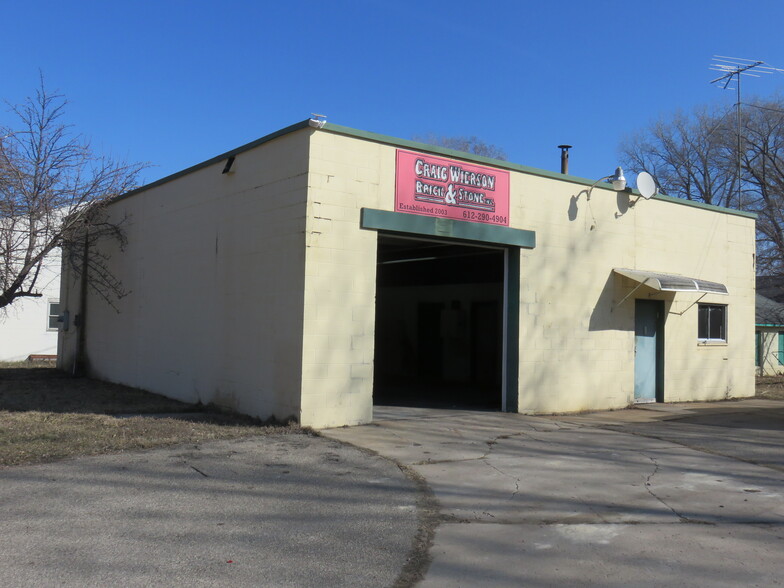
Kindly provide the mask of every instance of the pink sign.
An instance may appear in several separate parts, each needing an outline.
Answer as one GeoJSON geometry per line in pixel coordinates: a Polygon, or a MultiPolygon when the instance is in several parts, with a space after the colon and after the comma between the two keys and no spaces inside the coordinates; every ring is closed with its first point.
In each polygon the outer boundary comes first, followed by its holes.
{"type": "Polygon", "coordinates": [[[396,174],[395,211],[467,221],[509,226],[509,172],[501,170],[397,149],[396,174]]]}

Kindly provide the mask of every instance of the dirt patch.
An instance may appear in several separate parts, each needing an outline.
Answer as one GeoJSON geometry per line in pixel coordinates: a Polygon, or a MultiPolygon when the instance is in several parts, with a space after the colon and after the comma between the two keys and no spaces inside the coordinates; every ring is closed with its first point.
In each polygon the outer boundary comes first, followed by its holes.
{"type": "Polygon", "coordinates": [[[213,407],[183,403],[133,388],[84,378],[73,378],[57,369],[0,364],[0,466],[40,463],[78,456],[120,451],[146,449],[170,445],[273,434],[306,432],[296,424],[265,423],[247,416],[217,410],[213,407]]]}
{"type": "Polygon", "coordinates": [[[756,378],[756,397],[773,400],[784,400],[784,376],[760,376],[756,378]]]}

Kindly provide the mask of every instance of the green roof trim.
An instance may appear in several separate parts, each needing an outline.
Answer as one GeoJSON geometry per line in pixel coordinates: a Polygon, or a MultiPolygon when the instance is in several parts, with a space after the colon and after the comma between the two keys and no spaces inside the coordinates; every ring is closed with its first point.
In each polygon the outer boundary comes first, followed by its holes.
{"type": "Polygon", "coordinates": [[[362,229],[383,230],[393,232],[464,240],[490,244],[512,246],[532,249],[536,246],[535,232],[503,226],[462,221],[444,218],[372,209],[362,207],[360,225],[362,229]]]}
{"type": "Polygon", "coordinates": [[[737,210],[719,206],[671,196],[663,194],[657,194],[652,198],[659,200],[670,202],[672,203],[721,212],[743,217],[755,219],[758,218],[758,214],[750,212],[737,210]]]}
{"type": "MultiPolygon", "coordinates": [[[[595,184],[595,180],[588,179],[570,175],[512,163],[508,161],[489,158],[451,149],[351,128],[330,123],[326,123],[322,130],[338,134],[360,138],[380,143],[417,150],[489,165],[495,167],[560,181],[565,181],[590,187],[595,184]]],[[[653,199],[689,206],[750,218],[756,219],[757,215],[753,213],[707,204],[660,194],[656,194],[653,199]]],[[[610,185],[603,185],[599,183],[593,187],[614,191],[610,185]]],[[[632,195],[641,196],[638,190],[628,190],[632,195]]]]}
{"type": "MultiPolygon", "coordinates": [[[[150,183],[137,188],[113,198],[112,202],[127,198],[149,189],[166,183],[200,169],[220,162],[280,137],[296,131],[308,128],[318,129],[337,134],[349,136],[398,147],[402,147],[483,164],[545,178],[591,187],[596,181],[588,179],[508,162],[432,145],[351,128],[326,122],[323,127],[317,127],[309,118],[262,137],[258,139],[150,183]]],[[[652,198],[671,203],[705,209],[748,218],[757,219],[756,214],[664,195],[658,194],[652,198]]],[[[599,183],[593,188],[614,191],[611,186],[599,183]]],[[[639,191],[629,190],[632,195],[640,196],[639,191]]]]}

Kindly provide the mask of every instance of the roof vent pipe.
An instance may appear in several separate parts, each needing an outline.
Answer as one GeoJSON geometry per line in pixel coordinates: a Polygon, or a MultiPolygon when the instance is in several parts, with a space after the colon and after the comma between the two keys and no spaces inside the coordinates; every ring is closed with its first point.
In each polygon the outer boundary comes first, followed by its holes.
{"type": "Polygon", "coordinates": [[[571,145],[562,144],[557,147],[561,150],[561,173],[566,175],[567,173],[568,175],[569,155],[568,151],[573,146],[571,145]]]}

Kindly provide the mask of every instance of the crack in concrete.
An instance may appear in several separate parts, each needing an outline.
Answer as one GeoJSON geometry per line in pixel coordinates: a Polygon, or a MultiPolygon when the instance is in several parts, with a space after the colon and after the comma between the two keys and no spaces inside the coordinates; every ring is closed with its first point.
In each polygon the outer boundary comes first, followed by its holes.
{"type": "Polygon", "coordinates": [[[646,477],[645,486],[646,491],[655,499],[668,509],[678,518],[680,522],[691,523],[696,523],[701,521],[692,520],[677,511],[664,500],[655,493],[651,488],[652,481],[654,477],[659,471],[660,467],[656,458],[641,452],[641,455],[647,458],[653,463],[654,467],[653,471],[646,477]]]}
{"type": "Polygon", "coordinates": [[[485,464],[500,474],[510,479],[514,480],[515,484],[515,489],[509,498],[511,501],[519,492],[519,484],[521,480],[519,477],[512,476],[501,469],[492,464],[484,458],[481,459],[485,464]]]}
{"type": "MultiPolygon", "coordinates": [[[[652,439],[710,455],[726,458],[780,472],[784,472],[784,467],[738,456],[718,450],[690,443],[685,440],[681,440],[659,435],[627,429],[628,424],[591,424],[572,422],[566,422],[571,426],[561,428],[557,421],[552,421],[559,426],[559,430],[598,430],[621,434],[630,435],[647,439],[652,439]]],[[[664,421],[676,421],[691,418],[692,414],[685,416],[671,417],[660,419],[664,421]]],[[[644,422],[635,424],[645,425],[650,423],[644,422]]],[[[736,414],[744,414],[740,412],[736,414]]]]}
{"type": "Polygon", "coordinates": [[[558,432],[562,430],[571,430],[573,427],[571,423],[566,423],[555,421],[550,421],[550,424],[556,428],[539,429],[535,426],[531,425],[532,431],[539,433],[549,433],[558,432]]]}
{"type": "Polygon", "coordinates": [[[451,463],[459,463],[472,461],[476,461],[484,459],[486,455],[482,455],[482,456],[470,458],[435,460],[430,459],[414,462],[410,465],[414,466],[418,466],[433,465],[451,463]]]}
{"type": "MultiPolygon", "coordinates": [[[[490,446],[497,444],[499,440],[510,439],[514,437],[524,437],[532,441],[539,441],[532,437],[529,432],[523,431],[519,431],[514,433],[508,433],[497,436],[486,442],[490,446]]],[[[538,431],[534,430],[534,432],[545,432],[543,431],[538,431]]]]}
{"type": "MultiPolygon", "coordinates": [[[[716,523],[704,521],[683,521],[679,520],[670,522],[639,520],[632,519],[620,521],[601,520],[597,521],[585,519],[578,520],[553,518],[549,519],[501,519],[493,517],[493,520],[467,518],[447,514],[440,517],[439,522],[443,524],[479,524],[483,525],[560,526],[608,525],[615,526],[661,526],[689,524],[716,526],[716,523]]],[[[761,525],[757,521],[721,523],[723,526],[761,525]]],[[[774,526],[769,523],[761,523],[768,527],[774,526]]]]}
{"type": "Polygon", "coordinates": [[[201,475],[206,478],[209,478],[209,475],[192,465],[188,464],[191,469],[192,469],[201,475]]]}
{"type": "Polygon", "coordinates": [[[625,429],[623,425],[598,425],[594,426],[584,425],[578,428],[590,428],[597,429],[636,436],[649,439],[653,439],[707,454],[732,459],[744,463],[766,468],[781,472],[784,468],[773,464],[768,464],[707,448],[696,445],[691,445],[685,441],[659,436],[654,434],[625,429]]]}
{"type": "Polygon", "coordinates": [[[488,457],[499,440],[511,438],[517,436],[528,436],[533,442],[538,440],[529,437],[527,433],[523,432],[517,432],[500,435],[483,442],[487,445],[486,451],[481,455],[476,457],[453,459],[445,459],[441,460],[427,459],[412,463],[411,465],[416,466],[431,465],[451,463],[456,463],[485,460],[488,457]]]}

